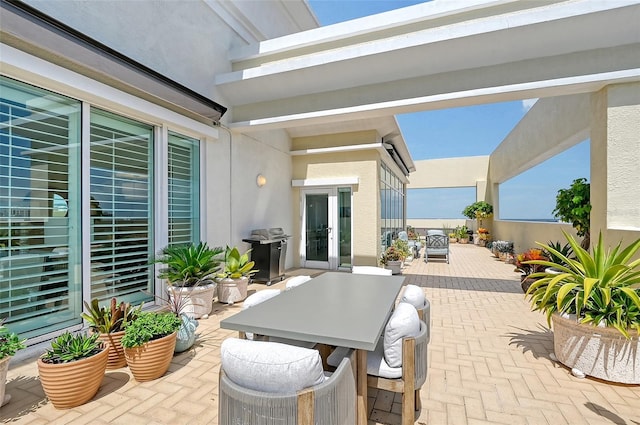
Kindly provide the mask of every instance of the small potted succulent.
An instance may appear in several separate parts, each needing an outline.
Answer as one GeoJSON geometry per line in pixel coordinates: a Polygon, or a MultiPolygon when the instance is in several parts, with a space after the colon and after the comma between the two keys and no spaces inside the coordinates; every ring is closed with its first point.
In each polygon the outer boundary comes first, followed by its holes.
{"type": "Polygon", "coordinates": [[[25,340],[21,340],[16,333],[10,333],[4,324],[5,318],[0,321],[0,407],[10,401],[11,396],[5,393],[6,383],[6,378],[11,357],[19,350],[25,348],[25,340]]]}
{"type": "Polygon", "coordinates": [[[210,248],[206,242],[201,242],[197,245],[193,244],[171,245],[164,248],[154,262],[163,265],[158,274],[158,278],[167,280],[169,287],[169,297],[179,294],[184,301],[183,313],[193,318],[206,318],[211,313],[216,285],[214,278],[219,269],[222,259],[220,255],[224,252],[221,247],[210,248]]]}
{"type": "Polygon", "coordinates": [[[106,369],[109,353],[109,347],[101,342],[97,333],[91,335],[81,334],[76,335],[66,332],[53,340],[49,349],[37,361],[40,380],[45,393],[56,409],[65,409],[74,407],[84,404],[95,396],[102,382],[106,369]]]}
{"type": "Polygon", "coordinates": [[[167,312],[141,312],[138,316],[125,330],[125,334],[122,339],[126,360],[135,379],[139,382],[150,381],[163,375],[168,370],[175,349],[177,333],[182,323],[181,319],[173,313],[167,312]]]}
{"type": "Polygon", "coordinates": [[[116,298],[112,298],[109,306],[99,306],[98,299],[93,299],[90,304],[85,301],[85,311],[80,315],[85,319],[89,325],[91,330],[99,335],[98,339],[109,346],[109,359],[107,365],[108,370],[120,368],[126,366],[126,360],[121,342],[125,330],[128,325],[136,319],[142,308],[142,305],[134,308],[128,303],[121,302],[118,306],[116,298]]]}
{"type": "Polygon", "coordinates": [[[218,300],[223,303],[233,303],[238,301],[242,301],[246,298],[248,285],[250,277],[259,270],[254,269],[255,262],[249,259],[249,250],[241,255],[237,247],[230,248],[228,245],[225,250],[223,270],[217,275],[218,291],[218,300]]]}

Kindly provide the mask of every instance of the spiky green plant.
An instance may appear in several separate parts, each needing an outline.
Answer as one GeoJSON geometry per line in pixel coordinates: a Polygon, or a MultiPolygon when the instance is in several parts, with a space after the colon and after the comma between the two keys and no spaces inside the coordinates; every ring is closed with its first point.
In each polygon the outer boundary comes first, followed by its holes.
{"type": "Polygon", "coordinates": [[[238,279],[244,277],[249,277],[259,271],[254,269],[255,262],[249,260],[249,253],[251,250],[246,251],[244,254],[240,254],[239,250],[235,247],[231,248],[228,245],[225,250],[224,263],[222,270],[218,275],[219,278],[225,278],[238,279]]]}
{"type": "Polygon", "coordinates": [[[640,260],[631,260],[640,249],[640,238],[621,250],[621,242],[613,250],[605,249],[601,233],[597,244],[593,246],[591,254],[580,246],[574,238],[563,232],[573,251],[575,259],[570,258],[550,246],[539,243],[544,249],[561,259],[564,265],[548,261],[537,260],[528,262],[554,268],[560,272],[553,275],[545,272],[532,274],[531,277],[540,278],[527,291],[533,310],[545,311],[549,327],[553,313],[576,314],[581,323],[589,323],[595,325],[603,323],[607,326],[613,327],[626,337],[630,337],[629,330],[634,329],[640,333],[640,260]]]}
{"type": "Polygon", "coordinates": [[[52,363],[54,364],[67,363],[87,358],[99,353],[103,348],[102,342],[98,340],[99,334],[95,333],[91,335],[82,334],[74,335],[68,332],[66,332],[56,338],[51,342],[51,348],[46,351],[42,358],[45,363],[52,363]]]}
{"type": "Polygon", "coordinates": [[[544,250],[545,254],[548,256],[550,261],[557,264],[563,265],[567,265],[561,258],[568,258],[575,259],[571,245],[569,243],[563,244],[559,241],[554,242],[550,241],[547,245],[555,250],[555,252],[559,252],[562,256],[557,256],[552,252],[547,251],[549,250],[544,250]]]}
{"type": "Polygon", "coordinates": [[[220,247],[210,248],[206,242],[201,242],[197,245],[193,244],[181,245],[169,245],[162,250],[160,256],[153,262],[164,264],[166,267],[161,268],[158,275],[159,278],[168,280],[169,284],[182,287],[191,287],[199,285],[209,281],[214,277],[220,266],[221,260],[220,256],[225,251],[220,247]]]}
{"type": "Polygon", "coordinates": [[[122,331],[135,319],[142,309],[142,304],[137,307],[133,307],[128,303],[121,302],[118,306],[116,298],[112,298],[109,306],[100,307],[97,299],[92,299],[91,304],[84,302],[86,312],[81,313],[82,318],[86,320],[91,328],[95,331],[101,333],[110,333],[122,331]]]}

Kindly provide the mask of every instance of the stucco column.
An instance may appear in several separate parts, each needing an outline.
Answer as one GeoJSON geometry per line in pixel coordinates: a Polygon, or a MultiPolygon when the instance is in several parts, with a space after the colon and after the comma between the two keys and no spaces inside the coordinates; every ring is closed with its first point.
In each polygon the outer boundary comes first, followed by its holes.
{"type": "Polygon", "coordinates": [[[629,83],[609,86],[593,94],[591,101],[591,227],[592,241],[595,242],[600,230],[609,244],[616,243],[626,234],[622,231],[635,231],[626,235],[626,244],[639,236],[640,228],[640,83],[629,83]]]}

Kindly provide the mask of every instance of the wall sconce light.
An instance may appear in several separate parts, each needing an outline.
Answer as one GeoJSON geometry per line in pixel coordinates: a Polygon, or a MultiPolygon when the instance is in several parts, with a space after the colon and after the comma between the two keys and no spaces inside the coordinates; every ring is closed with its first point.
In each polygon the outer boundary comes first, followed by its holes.
{"type": "Polygon", "coordinates": [[[259,174],[256,179],[256,183],[258,187],[263,187],[265,184],[266,186],[267,181],[266,177],[261,174],[259,174]]]}

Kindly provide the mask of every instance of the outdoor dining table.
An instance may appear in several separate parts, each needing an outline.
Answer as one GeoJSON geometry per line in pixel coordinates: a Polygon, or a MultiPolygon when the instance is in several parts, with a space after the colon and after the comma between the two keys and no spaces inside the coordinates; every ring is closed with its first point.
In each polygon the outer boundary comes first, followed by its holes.
{"type": "Polygon", "coordinates": [[[373,351],[376,346],[393,309],[396,300],[405,278],[401,276],[360,275],[342,272],[327,272],[303,284],[266,301],[236,314],[221,321],[222,328],[270,336],[352,348],[356,350],[357,400],[357,417],[359,425],[367,425],[367,351],[373,351]]]}

